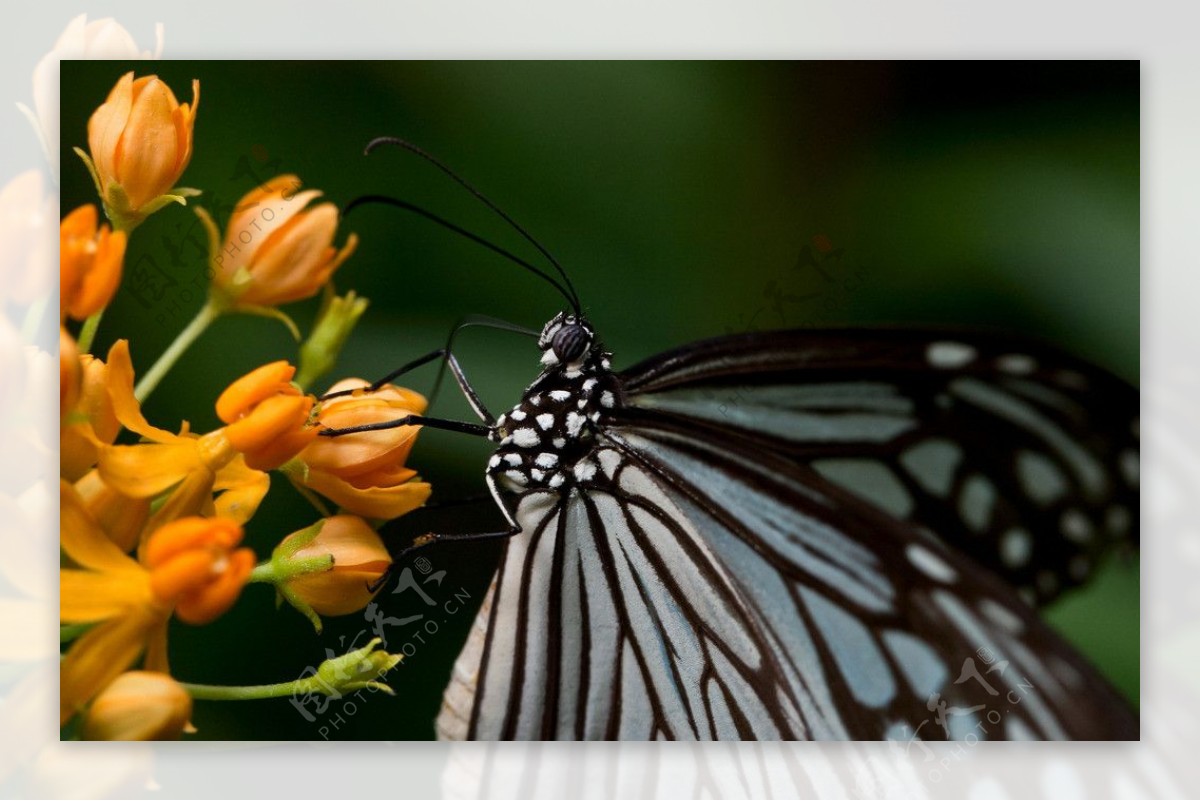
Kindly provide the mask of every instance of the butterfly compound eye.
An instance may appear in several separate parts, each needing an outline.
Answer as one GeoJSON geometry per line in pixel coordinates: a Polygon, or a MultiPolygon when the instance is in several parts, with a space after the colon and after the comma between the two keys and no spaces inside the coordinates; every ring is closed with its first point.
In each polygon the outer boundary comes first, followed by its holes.
{"type": "Polygon", "coordinates": [[[553,337],[552,346],[555,355],[561,363],[571,363],[579,360],[586,352],[591,342],[591,335],[582,325],[565,325],[558,330],[553,337]]]}

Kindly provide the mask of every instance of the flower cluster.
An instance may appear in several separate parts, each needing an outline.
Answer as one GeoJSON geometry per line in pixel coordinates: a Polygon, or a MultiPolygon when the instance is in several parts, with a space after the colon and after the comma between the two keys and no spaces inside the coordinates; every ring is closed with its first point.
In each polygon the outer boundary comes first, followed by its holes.
{"type": "MultiPolygon", "coordinates": [[[[431,489],[407,463],[420,427],[406,426],[332,438],[318,437],[322,428],[344,428],[420,414],[426,399],[398,385],[321,400],[306,389],[331,368],[368,302],[352,292],[337,296],[331,279],[356,249],[354,233],[337,246],[338,209],[292,175],[279,176],[247,191],[222,229],[206,210],[195,208],[208,237],[209,296],[197,314],[139,380],[128,339],[116,339],[103,355],[92,348],[101,318],[120,288],[129,237],[150,215],[201,196],[201,192],[177,186],[192,157],[201,85],[192,81],[191,101],[183,104],[158,76],[123,75],[88,121],[88,151],[76,149],[95,182],[99,203],[76,207],[60,223],[61,621],[60,724],[89,739],[168,739],[190,731],[195,700],[246,698],[245,688],[190,685],[174,674],[167,654],[170,621],[207,626],[239,602],[247,583],[266,583],[321,630],[321,617],[350,614],[366,607],[392,562],[376,527],[424,504],[431,489]],[[148,421],[141,405],[206,329],[225,314],[252,314],[280,319],[301,339],[298,328],[278,306],[311,298],[324,292],[322,311],[299,351],[299,369],[285,358],[253,367],[209,401],[221,425],[209,431],[194,431],[186,420],[165,429],[148,421]],[[315,517],[287,536],[249,530],[276,471],[316,508],[315,517]],[[260,563],[252,544],[270,536],[270,556],[260,563]]],[[[369,646],[325,663],[349,660],[359,667],[357,681],[372,685],[399,659],[369,646]]],[[[367,381],[345,378],[332,390],[366,388],[367,381]]]]}

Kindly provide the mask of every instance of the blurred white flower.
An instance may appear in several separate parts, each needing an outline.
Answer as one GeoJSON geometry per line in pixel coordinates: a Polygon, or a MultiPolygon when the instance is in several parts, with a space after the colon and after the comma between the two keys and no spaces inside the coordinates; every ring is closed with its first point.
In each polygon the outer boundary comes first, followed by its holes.
{"type": "Polygon", "coordinates": [[[57,250],[58,204],[56,193],[46,191],[41,171],[32,169],[16,176],[0,190],[0,302],[7,301],[22,305],[48,298],[57,280],[53,267],[57,250]]]}
{"type": "Polygon", "coordinates": [[[59,61],[66,59],[137,59],[160,58],[163,45],[163,27],[160,22],[155,28],[155,52],[140,51],[129,32],[112,18],[106,18],[88,22],[86,13],[71,20],[50,51],[38,62],[33,74],[33,109],[18,102],[18,107],[30,121],[41,140],[43,149],[56,181],[59,171],[59,61]]]}

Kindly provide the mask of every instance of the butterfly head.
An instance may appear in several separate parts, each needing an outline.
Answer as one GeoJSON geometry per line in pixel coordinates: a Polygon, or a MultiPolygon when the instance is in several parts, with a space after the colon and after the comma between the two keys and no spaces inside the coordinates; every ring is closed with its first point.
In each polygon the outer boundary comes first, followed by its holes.
{"type": "Polygon", "coordinates": [[[594,346],[594,333],[590,325],[583,318],[562,312],[546,324],[540,336],[538,344],[543,353],[541,362],[548,367],[564,366],[569,369],[576,368],[587,358],[594,346]]]}

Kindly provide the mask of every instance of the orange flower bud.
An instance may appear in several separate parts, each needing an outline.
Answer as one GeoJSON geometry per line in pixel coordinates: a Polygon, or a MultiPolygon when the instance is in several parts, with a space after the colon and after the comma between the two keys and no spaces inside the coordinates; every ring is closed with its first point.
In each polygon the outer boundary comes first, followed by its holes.
{"type": "Polygon", "coordinates": [[[185,517],[168,523],[151,534],[144,550],[142,562],[150,572],[150,587],[156,598],[164,604],[174,605],[176,616],[187,623],[200,624],[210,622],[225,612],[235,601],[255,564],[254,552],[249,548],[233,549],[243,537],[242,527],[234,521],[224,518],[185,517]]]}
{"type": "Polygon", "coordinates": [[[147,671],[130,671],[120,675],[96,696],[87,714],[83,728],[83,738],[90,740],[148,741],[177,740],[188,727],[192,712],[192,699],[186,690],[167,674],[147,671]]]}
{"type": "MultiPolygon", "coordinates": [[[[287,580],[287,594],[299,599],[319,615],[334,616],[350,614],[362,609],[371,601],[373,594],[368,588],[376,583],[390,567],[392,560],[380,537],[365,521],[356,516],[339,515],[326,519],[315,538],[289,555],[288,562],[328,555],[333,557],[332,568],[319,572],[303,573],[287,580]]],[[[309,533],[305,530],[290,535],[281,542],[277,552],[286,551],[291,542],[309,533]]]]}
{"type": "Polygon", "coordinates": [[[308,204],[322,194],[316,190],[299,191],[300,181],[293,175],[281,175],[243,196],[230,219],[221,252],[214,255],[216,287],[235,305],[274,306],[314,296],[357,246],[357,236],[351,233],[341,251],[332,246],[340,214],[333,203],[308,204]]]}
{"type": "Polygon", "coordinates": [[[88,123],[89,146],[102,197],[109,208],[138,217],[138,213],[172,189],[189,163],[193,146],[193,131],[199,95],[199,81],[192,81],[193,99],[191,104],[180,104],[169,87],[155,75],[135,79],[130,71],[121,77],[105,101],[93,114],[88,123]]]}
{"type": "MultiPolygon", "coordinates": [[[[334,437],[318,437],[298,456],[307,468],[303,483],[351,512],[375,519],[392,519],[423,505],[430,493],[429,485],[416,479],[418,473],[404,465],[415,442],[419,426],[405,426],[334,437]]],[[[372,393],[339,397],[322,402],[317,421],[321,427],[340,429],[388,421],[423,412],[427,405],[423,395],[391,385],[372,393]]],[[[362,379],[347,379],[330,388],[332,392],[368,386],[362,379]]]]}
{"type": "Polygon", "coordinates": [[[282,360],[256,369],[231,384],[216,401],[217,415],[227,424],[225,435],[232,446],[245,455],[247,465],[253,469],[268,470],[280,466],[301,452],[319,434],[317,429],[306,425],[314,403],[314,398],[302,394],[290,381],[296,369],[282,360]]]}
{"type": "Polygon", "coordinates": [[[77,320],[83,320],[107,306],[120,283],[127,236],[122,231],[112,232],[107,224],[98,225],[98,212],[94,205],[88,204],[72,211],[60,222],[60,318],[71,317],[77,320]]]}

